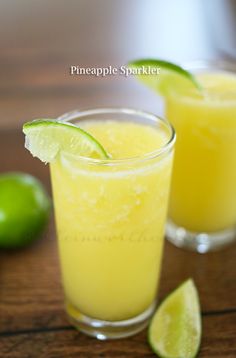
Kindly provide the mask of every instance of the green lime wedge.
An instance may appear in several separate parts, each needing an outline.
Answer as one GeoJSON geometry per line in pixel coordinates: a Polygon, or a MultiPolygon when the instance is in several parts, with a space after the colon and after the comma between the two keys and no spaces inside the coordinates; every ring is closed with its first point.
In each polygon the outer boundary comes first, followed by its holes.
{"type": "Polygon", "coordinates": [[[77,126],[70,123],[49,119],[38,119],[24,124],[23,131],[26,136],[25,147],[30,151],[33,156],[37,157],[42,161],[47,163],[53,161],[61,151],[86,157],[106,159],[108,156],[105,150],[97,140],[88,133],[77,126]]]}
{"type": "Polygon", "coordinates": [[[191,358],[196,357],[200,344],[201,334],[201,321],[200,308],[197,290],[191,278],[182,284],[165,299],[160,306],[153,317],[149,327],[148,336],[149,342],[153,351],[161,358],[191,358]]]}
{"type": "Polygon", "coordinates": [[[163,96],[167,96],[171,93],[176,93],[183,92],[185,93],[190,90],[196,90],[200,93],[202,89],[201,86],[196,79],[191,73],[187,71],[183,68],[173,63],[157,59],[141,59],[129,63],[128,67],[133,68],[137,78],[148,87],[163,96]]]}

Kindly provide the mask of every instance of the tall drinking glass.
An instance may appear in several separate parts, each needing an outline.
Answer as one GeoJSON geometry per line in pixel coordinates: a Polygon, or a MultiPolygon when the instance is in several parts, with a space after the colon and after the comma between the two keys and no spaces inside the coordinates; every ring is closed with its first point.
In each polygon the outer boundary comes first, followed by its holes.
{"type": "Polygon", "coordinates": [[[196,91],[169,96],[166,100],[166,114],[176,130],[178,139],[176,145],[175,158],[173,172],[172,188],[170,197],[169,220],[167,231],[168,239],[177,246],[193,249],[201,253],[220,248],[236,239],[236,84],[235,65],[217,62],[197,62],[190,67],[203,86],[203,93],[199,95],[196,91]]]}
{"type": "MultiPolygon", "coordinates": [[[[67,313],[72,324],[82,331],[99,339],[117,338],[131,335],[141,330],[147,323],[155,307],[157,288],[161,265],[164,229],[166,219],[175,135],[170,123],[149,113],[130,109],[95,109],[82,112],[76,112],[63,116],[63,120],[71,122],[85,128],[99,123],[100,133],[104,134],[106,123],[109,122],[110,134],[102,143],[105,148],[116,146],[116,141],[112,137],[115,132],[112,122],[116,121],[116,129],[130,140],[124,140],[123,149],[132,149],[131,153],[135,152],[132,141],[138,139],[141,145],[143,140],[154,141],[155,150],[150,153],[145,153],[124,159],[114,159],[102,160],[62,154],[60,158],[50,164],[61,267],[67,313]]],[[[92,133],[96,138],[96,130],[92,133]]]]}

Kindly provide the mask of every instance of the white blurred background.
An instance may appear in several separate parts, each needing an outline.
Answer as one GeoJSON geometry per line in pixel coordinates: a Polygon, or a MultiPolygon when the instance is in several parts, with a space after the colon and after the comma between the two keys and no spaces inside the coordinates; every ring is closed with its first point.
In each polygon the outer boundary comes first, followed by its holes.
{"type": "Polygon", "coordinates": [[[157,95],[140,85],[133,79],[120,76],[111,76],[107,78],[81,77],[69,76],[69,69],[71,65],[98,67],[107,65],[120,66],[133,59],[147,57],[159,57],[179,63],[202,59],[231,58],[236,57],[236,0],[19,0],[0,0],[0,127],[20,126],[24,121],[37,117],[54,117],[76,108],[103,106],[123,106],[136,107],[162,114],[162,104],[157,95]]]}
{"type": "Polygon", "coordinates": [[[76,55],[79,62],[93,62],[93,57],[96,56],[96,61],[107,62],[111,61],[124,62],[132,58],[141,57],[160,57],[182,61],[190,60],[198,58],[210,58],[220,56],[234,54],[235,49],[231,49],[235,33],[236,2],[231,0],[81,0],[0,0],[0,46],[13,51],[19,49],[42,52],[46,51],[50,54],[54,51],[76,55]]]}

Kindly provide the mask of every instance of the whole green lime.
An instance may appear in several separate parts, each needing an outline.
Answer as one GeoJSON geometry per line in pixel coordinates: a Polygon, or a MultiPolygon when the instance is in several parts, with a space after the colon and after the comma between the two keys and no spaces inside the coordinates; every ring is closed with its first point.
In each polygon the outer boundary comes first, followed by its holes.
{"type": "Polygon", "coordinates": [[[14,172],[0,175],[0,247],[10,249],[23,247],[35,240],[40,235],[48,221],[51,204],[51,200],[40,182],[34,177],[29,174],[14,172]]]}

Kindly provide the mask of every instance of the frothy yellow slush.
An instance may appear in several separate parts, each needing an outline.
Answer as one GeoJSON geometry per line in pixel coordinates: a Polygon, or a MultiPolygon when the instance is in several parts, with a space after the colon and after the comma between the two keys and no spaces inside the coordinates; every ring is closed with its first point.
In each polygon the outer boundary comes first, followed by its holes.
{"type": "Polygon", "coordinates": [[[176,148],[169,214],[172,221],[178,226],[183,227],[192,232],[201,233],[215,233],[235,227],[236,223],[236,76],[226,72],[211,72],[198,75],[197,79],[203,85],[203,94],[196,93],[196,91],[169,96],[166,100],[166,114],[176,130],[178,139],[176,144],[176,148]]]}
{"type": "Polygon", "coordinates": [[[160,271],[162,256],[164,230],[167,210],[173,152],[173,148],[167,145],[171,138],[170,128],[160,120],[155,123],[137,123],[133,121],[105,120],[89,120],[76,123],[99,140],[112,159],[103,161],[70,156],[65,154],[50,165],[51,171],[62,274],[68,313],[76,318],[81,314],[98,320],[117,321],[127,320],[141,314],[151,306],[155,300],[160,271]]]}

